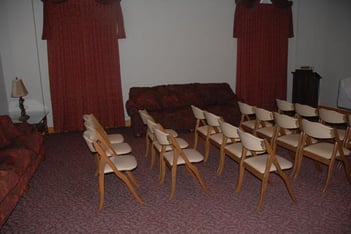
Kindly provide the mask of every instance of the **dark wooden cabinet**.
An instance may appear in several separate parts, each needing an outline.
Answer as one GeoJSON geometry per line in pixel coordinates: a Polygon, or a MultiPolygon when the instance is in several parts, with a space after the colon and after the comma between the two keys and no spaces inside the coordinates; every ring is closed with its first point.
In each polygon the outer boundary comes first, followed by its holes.
{"type": "Polygon", "coordinates": [[[297,69],[293,72],[293,86],[292,99],[293,103],[298,103],[308,105],[315,107],[319,106],[318,105],[319,93],[319,84],[321,77],[320,75],[312,70],[302,69],[297,69]]]}

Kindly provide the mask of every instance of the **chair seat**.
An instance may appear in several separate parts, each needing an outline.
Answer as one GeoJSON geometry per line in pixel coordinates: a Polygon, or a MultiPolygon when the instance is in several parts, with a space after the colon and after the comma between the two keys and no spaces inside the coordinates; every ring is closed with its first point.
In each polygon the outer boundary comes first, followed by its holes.
{"type": "MultiPolygon", "coordinates": [[[[205,126],[201,126],[197,128],[197,131],[203,135],[206,136],[207,135],[208,127],[210,126],[206,125],[205,126]]],[[[216,131],[212,129],[211,132],[211,134],[214,134],[215,132],[216,131]]]]}
{"type": "Polygon", "coordinates": [[[124,142],[124,138],[122,134],[114,133],[116,134],[108,134],[107,136],[108,140],[112,143],[111,144],[117,143],[121,143],[124,142]]]}
{"type": "MultiPolygon", "coordinates": [[[[220,145],[221,143],[222,145],[223,139],[223,134],[221,133],[216,133],[211,135],[210,134],[210,139],[220,145]]],[[[229,139],[227,139],[227,143],[231,143],[231,140],[229,139]]]]}
{"type": "MultiPolygon", "coordinates": [[[[242,145],[239,141],[239,143],[236,143],[228,145],[224,147],[225,151],[229,152],[233,155],[239,159],[242,157],[242,145]]],[[[251,155],[251,151],[249,151],[248,150],[247,155],[251,155]]]]}
{"type": "MultiPolygon", "coordinates": [[[[326,142],[323,142],[319,143],[307,146],[302,149],[306,152],[309,152],[315,154],[317,154],[323,158],[327,159],[331,159],[334,144],[333,144],[326,142]]],[[[350,154],[350,152],[348,149],[344,148],[343,147],[344,155],[346,156],[350,154]]],[[[337,151],[336,155],[337,157],[341,154],[337,151]]]]}
{"type": "MultiPolygon", "coordinates": [[[[204,160],[204,156],[199,152],[197,150],[188,148],[189,149],[183,149],[183,151],[187,156],[188,160],[192,163],[195,163],[200,162],[204,160]]],[[[164,154],[164,156],[165,158],[172,167],[173,164],[173,159],[174,151],[169,151],[164,154]]],[[[183,158],[179,155],[177,165],[181,165],[186,163],[185,162],[183,158]]]]}
{"type": "MultiPolygon", "coordinates": [[[[127,143],[115,143],[110,145],[112,146],[112,147],[118,155],[121,155],[130,153],[132,150],[131,146],[127,143]]],[[[107,156],[109,157],[114,156],[108,151],[106,151],[107,156]]]]}
{"type": "MultiPolygon", "coordinates": [[[[119,155],[121,156],[116,156],[110,157],[110,159],[115,165],[119,171],[130,171],[136,168],[137,166],[137,162],[135,157],[131,155],[119,155]]],[[[106,165],[104,171],[105,174],[113,172],[112,168],[107,164],[106,165]]]]}
{"type": "MultiPolygon", "coordinates": [[[[244,160],[245,163],[259,171],[262,175],[264,173],[266,166],[266,165],[268,154],[262,154],[264,155],[255,156],[248,158],[244,160]]],[[[277,160],[282,170],[292,168],[293,164],[288,160],[277,155],[276,156],[277,160]]],[[[276,171],[277,170],[274,164],[272,164],[270,170],[270,172],[276,171]]]]}
{"type": "Polygon", "coordinates": [[[262,134],[265,136],[268,136],[266,137],[272,138],[272,137],[274,133],[274,126],[270,126],[266,127],[260,128],[256,130],[257,133],[262,134]]]}
{"type": "Polygon", "coordinates": [[[242,122],[242,125],[248,128],[253,129],[255,128],[255,120],[250,120],[242,122]]]}
{"type": "Polygon", "coordinates": [[[293,134],[289,135],[285,135],[277,138],[277,142],[281,142],[294,147],[297,147],[299,142],[300,135],[298,134],[293,134]]]}
{"type": "MultiPolygon", "coordinates": [[[[180,148],[184,149],[188,147],[189,145],[187,141],[182,138],[181,138],[178,137],[174,139],[178,142],[180,148]]],[[[162,147],[159,143],[159,142],[156,141],[152,143],[154,144],[154,145],[159,152],[160,152],[162,147]]],[[[165,147],[165,151],[168,151],[173,150],[173,147],[170,145],[168,145],[165,147]]]]}
{"type": "Polygon", "coordinates": [[[165,129],[165,131],[174,137],[178,137],[178,134],[175,130],[171,129],[165,129]]]}

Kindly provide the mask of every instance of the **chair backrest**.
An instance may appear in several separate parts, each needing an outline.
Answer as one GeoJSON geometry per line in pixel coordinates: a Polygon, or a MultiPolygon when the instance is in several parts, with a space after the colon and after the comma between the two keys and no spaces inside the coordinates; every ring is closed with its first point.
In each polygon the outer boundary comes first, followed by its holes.
{"type": "Polygon", "coordinates": [[[241,113],[245,115],[251,115],[255,114],[254,106],[252,106],[246,103],[239,101],[238,102],[239,108],[241,113]]]}
{"type": "Polygon", "coordinates": [[[149,131],[152,135],[153,134],[155,133],[154,130],[156,128],[161,128],[163,129],[160,124],[159,124],[155,122],[151,119],[147,119],[146,123],[149,131]]]}
{"type": "Polygon", "coordinates": [[[102,125],[101,124],[94,115],[95,114],[85,114],[84,116],[83,114],[84,124],[86,128],[87,126],[87,125],[91,128],[93,128],[102,132],[105,134],[106,134],[106,132],[102,125]]]}
{"type": "Polygon", "coordinates": [[[91,114],[83,114],[83,119],[84,121],[88,121],[93,119],[93,115],[91,114]]]}
{"type": "Polygon", "coordinates": [[[96,134],[95,131],[89,130],[85,130],[83,133],[83,137],[89,149],[92,153],[95,153],[96,151],[94,145],[93,147],[93,142],[97,141],[97,139],[98,139],[96,134]]]}
{"type": "Polygon", "coordinates": [[[238,130],[239,128],[227,122],[223,121],[219,121],[220,125],[223,135],[227,137],[228,138],[232,139],[239,140],[238,130]]]}
{"type": "Polygon", "coordinates": [[[280,99],[276,99],[276,103],[278,108],[278,110],[280,113],[285,112],[290,112],[295,110],[295,108],[294,104],[285,100],[280,99]]]}
{"type": "Polygon", "coordinates": [[[147,124],[147,119],[150,119],[155,122],[155,121],[151,115],[147,112],[148,111],[144,109],[142,110],[138,110],[139,113],[142,120],[145,125],[147,124]]]}
{"type": "Polygon", "coordinates": [[[96,128],[93,122],[89,120],[88,121],[84,121],[84,123],[83,123],[85,128],[88,130],[96,131],[96,128]]]}
{"type": "Polygon", "coordinates": [[[203,110],[196,106],[192,105],[191,104],[192,111],[196,119],[203,120],[205,120],[204,110],[203,110]]]}
{"type": "Polygon", "coordinates": [[[297,103],[295,103],[295,111],[298,116],[303,117],[317,117],[318,115],[318,109],[311,106],[297,103]]]}
{"type": "MultiPolygon", "coordinates": [[[[106,153],[105,148],[107,147],[102,142],[98,141],[94,141],[93,144],[93,145],[100,157],[99,164],[100,164],[99,168],[105,169],[105,165],[107,164],[118,177],[123,177],[122,173],[119,171],[115,164],[116,163],[113,163],[106,153]]],[[[105,172],[104,171],[100,171],[99,174],[101,176],[105,174],[105,172]]]]}
{"type": "Polygon", "coordinates": [[[266,151],[266,147],[264,139],[259,138],[255,136],[250,133],[244,131],[240,129],[238,129],[238,134],[239,136],[243,147],[250,151],[257,152],[259,152],[266,151]]]}
{"type": "Polygon", "coordinates": [[[99,130],[101,129],[96,129],[96,133],[95,131],[98,141],[100,141],[105,148],[106,146],[107,153],[108,151],[111,156],[118,156],[118,155],[115,150],[112,146],[111,143],[107,137],[107,136],[104,131],[99,130]]]}
{"type": "Polygon", "coordinates": [[[210,112],[205,111],[204,113],[206,120],[207,124],[214,127],[218,127],[220,126],[219,123],[220,119],[221,121],[221,117],[210,112]]]}
{"type": "Polygon", "coordinates": [[[299,121],[298,119],[291,116],[285,115],[287,114],[282,114],[275,112],[274,111],[274,115],[275,123],[280,127],[286,129],[299,129],[300,127],[299,121]]]}
{"type": "Polygon", "coordinates": [[[155,126],[154,131],[156,139],[159,143],[160,145],[165,146],[171,145],[172,143],[170,139],[170,134],[156,127],[155,126]]]}
{"type": "Polygon", "coordinates": [[[272,112],[267,110],[263,108],[261,108],[255,107],[255,111],[256,117],[258,120],[265,121],[272,121],[274,120],[274,116],[272,112]]]}
{"type": "Polygon", "coordinates": [[[319,108],[318,110],[320,121],[321,119],[322,123],[336,124],[347,124],[348,121],[346,115],[342,113],[324,108],[319,108]]]}
{"type": "Polygon", "coordinates": [[[318,122],[314,122],[304,119],[302,119],[302,129],[308,136],[319,139],[331,139],[336,137],[335,130],[334,128],[330,127],[318,122]]]}

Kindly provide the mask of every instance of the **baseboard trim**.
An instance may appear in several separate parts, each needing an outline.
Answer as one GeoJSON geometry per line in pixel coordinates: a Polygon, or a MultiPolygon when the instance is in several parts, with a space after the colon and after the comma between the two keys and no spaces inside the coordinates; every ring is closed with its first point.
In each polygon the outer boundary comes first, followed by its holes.
{"type": "MultiPolygon", "coordinates": [[[[125,127],[131,127],[131,120],[129,119],[130,120],[125,120],[125,127]]],[[[48,134],[56,133],[55,132],[53,127],[48,127],[48,134]]]]}

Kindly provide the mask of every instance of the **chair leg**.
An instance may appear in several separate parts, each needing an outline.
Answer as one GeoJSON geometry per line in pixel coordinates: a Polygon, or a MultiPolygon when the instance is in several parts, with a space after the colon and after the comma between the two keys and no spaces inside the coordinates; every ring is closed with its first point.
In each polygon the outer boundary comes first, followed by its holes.
{"type": "Polygon", "coordinates": [[[103,207],[104,205],[104,174],[105,173],[101,172],[99,174],[99,209],[100,211],[103,207]]]}
{"type": "Polygon", "coordinates": [[[293,168],[291,173],[291,177],[294,177],[295,174],[297,169],[298,163],[298,152],[295,152],[295,155],[293,168]]]}
{"type": "Polygon", "coordinates": [[[176,187],[176,174],[177,166],[178,165],[174,164],[171,169],[171,192],[170,190],[169,200],[172,200],[173,199],[176,187]]]}
{"type": "Polygon", "coordinates": [[[303,157],[303,155],[299,155],[297,159],[296,165],[296,169],[293,175],[292,175],[295,180],[297,178],[300,171],[303,157]]]}
{"type": "Polygon", "coordinates": [[[210,146],[210,140],[208,139],[206,139],[205,147],[205,151],[204,162],[207,162],[209,156],[210,146]]]}
{"type": "Polygon", "coordinates": [[[194,134],[194,144],[193,148],[196,149],[197,149],[198,140],[198,136],[197,129],[195,129],[194,134]]]}
{"type": "Polygon", "coordinates": [[[236,192],[240,192],[241,190],[241,188],[243,180],[244,173],[245,169],[243,165],[240,164],[239,175],[237,181],[236,192]]]}
{"type": "Polygon", "coordinates": [[[267,178],[263,178],[261,186],[261,191],[259,203],[257,207],[256,211],[259,211],[262,207],[264,199],[264,197],[267,186],[269,178],[269,176],[265,177],[267,178]]]}
{"type": "Polygon", "coordinates": [[[155,156],[156,152],[155,148],[152,146],[151,151],[151,158],[150,169],[152,169],[154,165],[155,160],[155,156]]]}
{"type": "Polygon", "coordinates": [[[126,185],[131,193],[137,201],[138,203],[143,204],[144,204],[144,202],[136,192],[132,185],[132,184],[129,180],[127,176],[122,173],[118,174],[120,175],[117,175],[126,185]]]}
{"type": "Polygon", "coordinates": [[[330,162],[329,166],[328,167],[328,172],[326,181],[325,185],[323,189],[323,193],[326,192],[328,186],[330,182],[330,178],[331,179],[334,166],[335,159],[332,159],[330,162]]]}
{"type": "Polygon", "coordinates": [[[286,186],[290,196],[292,200],[296,203],[297,203],[297,199],[294,193],[293,192],[290,180],[288,176],[282,171],[278,171],[279,174],[283,180],[286,186]]]}
{"type": "Polygon", "coordinates": [[[137,187],[140,187],[140,185],[138,181],[134,175],[131,171],[127,171],[125,172],[128,178],[132,183],[133,184],[137,187]]]}
{"type": "Polygon", "coordinates": [[[160,171],[159,180],[161,184],[164,182],[165,174],[165,170],[166,164],[165,166],[165,161],[162,155],[160,155],[160,171]]]}
{"type": "Polygon", "coordinates": [[[208,191],[208,189],[202,178],[200,173],[199,172],[197,167],[191,164],[190,165],[186,165],[186,167],[197,180],[200,185],[204,191],[208,191]]]}
{"type": "Polygon", "coordinates": [[[95,160],[95,174],[94,172],[95,176],[98,176],[99,172],[99,157],[97,153],[95,156],[94,154],[95,160]]]}
{"type": "Polygon", "coordinates": [[[346,157],[342,157],[342,160],[344,164],[345,171],[349,184],[351,184],[351,174],[350,165],[348,159],[346,157]]]}
{"type": "Polygon", "coordinates": [[[150,140],[147,133],[146,132],[145,141],[145,155],[143,156],[147,157],[149,153],[150,147],[150,140]]]}
{"type": "Polygon", "coordinates": [[[220,157],[219,166],[217,170],[217,175],[220,176],[221,176],[224,168],[225,158],[224,148],[223,150],[221,147],[220,153],[220,157]]]}

